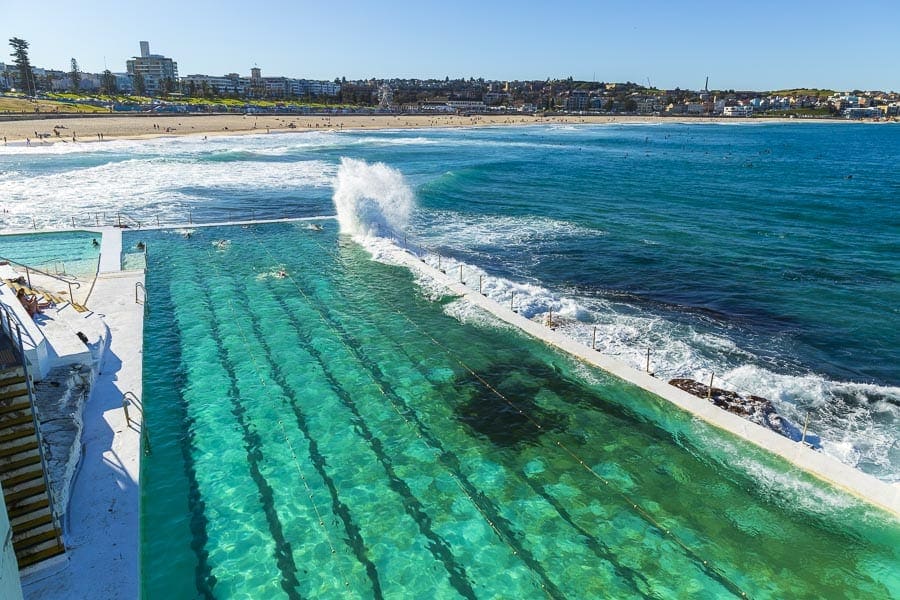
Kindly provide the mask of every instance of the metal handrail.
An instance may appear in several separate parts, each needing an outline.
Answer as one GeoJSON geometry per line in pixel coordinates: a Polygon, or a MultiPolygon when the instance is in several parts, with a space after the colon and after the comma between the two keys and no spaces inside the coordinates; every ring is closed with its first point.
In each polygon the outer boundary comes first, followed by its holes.
{"type": "Polygon", "coordinates": [[[38,344],[27,327],[26,328],[19,318],[14,312],[10,310],[9,306],[3,302],[0,302],[0,313],[5,314],[6,316],[6,325],[2,325],[2,316],[0,316],[0,326],[8,335],[12,339],[13,332],[12,329],[13,324],[15,325],[21,337],[21,330],[24,329],[26,335],[36,349],[38,344]]]}
{"type": "Polygon", "coordinates": [[[8,263],[17,265],[26,269],[26,280],[30,289],[34,289],[31,282],[30,275],[32,271],[57,280],[67,284],[69,289],[69,294],[70,302],[74,305],[75,299],[72,290],[73,283],[76,288],[80,288],[80,282],[70,280],[60,276],[52,274],[17,261],[3,257],[0,257],[0,261],[5,261],[8,263]]]}
{"type": "Polygon", "coordinates": [[[136,224],[139,230],[142,226],[142,222],[127,214],[124,214],[117,210],[116,216],[117,214],[117,222],[116,227],[123,228],[122,221],[123,216],[127,220],[128,220],[136,224]]]}
{"type": "MultiPolygon", "coordinates": [[[[127,427],[130,427],[131,423],[128,406],[133,404],[138,407],[138,410],[143,413],[141,402],[133,392],[129,390],[122,394],[122,404],[125,415],[127,427]]],[[[142,443],[144,444],[144,453],[148,455],[152,454],[149,435],[143,417],[142,417],[139,424],[142,443]]]]}
{"type": "Polygon", "coordinates": [[[140,303],[138,295],[138,291],[139,289],[143,290],[143,303],[146,305],[149,298],[146,288],[142,282],[139,281],[135,283],[135,303],[138,304],[140,303]]]}

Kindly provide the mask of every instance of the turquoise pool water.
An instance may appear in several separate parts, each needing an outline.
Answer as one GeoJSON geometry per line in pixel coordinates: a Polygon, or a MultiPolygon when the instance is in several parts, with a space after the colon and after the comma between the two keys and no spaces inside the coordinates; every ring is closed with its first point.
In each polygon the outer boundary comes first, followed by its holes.
{"type": "Polygon", "coordinates": [[[0,257],[11,260],[54,274],[84,276],[95,275],[99,261],[101,234],[81,231],[41,233],[0,236],[0,257]],[[99,243],[95,246],[91,241],[95,239],[99,243]]]}
{"type": "Polygon", "coordinates": [[[175,232],[141,232],[148,246],[148,311],[144,347],[144,410],[153,450],[142,465],[142,591],[145,598],[606,598],[636,597],[883,598],[900,597],[900,527],[895,520],[790,468],[787,464],[692,419],[658,398],[585,366],[460,303],[418,286],[408,271],[372,261],[358,245],[337,234],[335,221],[324,221],[321,233],[296,223],[196,230],[188,238],[175,232]]]}

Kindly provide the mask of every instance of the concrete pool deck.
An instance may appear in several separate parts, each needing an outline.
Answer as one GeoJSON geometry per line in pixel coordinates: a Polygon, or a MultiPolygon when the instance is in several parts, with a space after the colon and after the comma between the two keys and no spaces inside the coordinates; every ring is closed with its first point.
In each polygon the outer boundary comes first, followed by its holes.
{"type": "Polygon", "coordinates": [[[67,552],[65,561],[36,566],[33,570],[21,573],[24,598],[61,599],[82,598],[131,599],[140,597],[139,562],[139,492],[142,377],[143,302],[135,303],[135,284],[144,282],[144,271],[120,272],[121,231],[103,230],[103,244],[101,248],[101,268],[106,254],[110,269],[99,273],[91,296],[90,309],[101,316],[109,329],[109,345],[104,354],[88,400],[84,406],[81,463],[72,485],[65,530],[67,552]],[[126,421],[121,397],[128,391],[139,399],[129,407],[130,425],[126,421]]]}

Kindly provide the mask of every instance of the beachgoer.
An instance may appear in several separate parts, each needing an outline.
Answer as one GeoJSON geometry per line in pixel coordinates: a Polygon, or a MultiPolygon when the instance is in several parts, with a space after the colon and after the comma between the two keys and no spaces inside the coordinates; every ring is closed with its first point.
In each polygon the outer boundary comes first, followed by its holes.
{"type": "Polygon", "coordinates": [[[17,292],[17,297],[28,313],[32,317],[43,312],[42,309],[50,307],[50,303],[40,303],[35,296],[28,296],[25,292],[25,288],[19,288],[17,292]]]}
{"type": "Polygon", "coordinates": [[[95,247],[99,246],[99,242],[98,242],[95,237],[93,240],[92,238],[92,245],[95,247]]]}

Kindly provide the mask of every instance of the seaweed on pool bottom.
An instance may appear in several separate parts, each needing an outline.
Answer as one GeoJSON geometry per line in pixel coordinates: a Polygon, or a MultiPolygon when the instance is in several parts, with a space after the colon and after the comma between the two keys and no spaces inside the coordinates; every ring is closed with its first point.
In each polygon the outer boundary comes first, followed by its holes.
{"type": "Polygon", "coordinates": [[[521,365],[514,368],[504,365],[495,365],[474,375],[470,373],[456,380],[454,387],[467,399],[455,408],[457,418],[476,433],[485,437],[495,445],[506,448],[517,448],[529,445],[538,445],[543,435],[549,432],[563,431],[566,423],[565,415],[540,406],[535,398],[543,391],[556,394],[571,386],[553,379],[557,376],[552,369],[539,363],[529,363],[524,369],[521,365]],[[493,389],[488,388],[481,380],[487,382],[493,389]],[[502,394],[502,398],[493,390],[502,394]]]}

